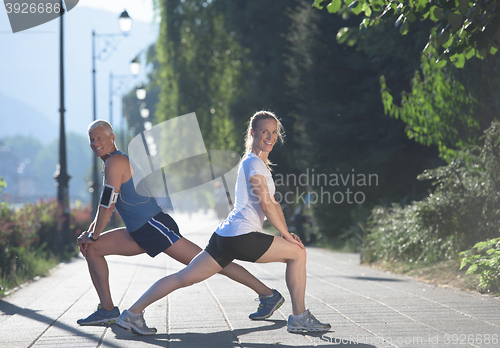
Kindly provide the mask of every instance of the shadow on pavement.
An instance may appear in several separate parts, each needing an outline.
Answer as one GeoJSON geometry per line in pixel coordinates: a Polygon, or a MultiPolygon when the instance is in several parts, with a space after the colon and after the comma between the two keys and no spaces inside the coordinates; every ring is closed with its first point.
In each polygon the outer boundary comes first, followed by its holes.
{"type": "MultiPolygon", "coordinates": [[[[67,310],[61,313],[61,315],[55,319],[38,313],[34,310],[30,309],[22,308],[0,299],[0,314],[8,316],[18,315],[43,323],[47,324],[47,328],[42,332],[38,336],[33,343],[40,338],[42,334],[46,332],[52,326],[66,331],[74,335],[80,336],[96,342],[96,344],[100,341],[100,337],[95,337],[94,335],[86,333],[78,328],[78,327],[75,321],[75,327],[64,324],[58,321],[58,320],[67,310]]],[[[108,346],[112,347],[121,348],[117,345],[112,343],[107,343],[108,346]]],[[[103,329],[106,327],[102,325],[103,329]]]]}
{"type": "MultiPolygon", "coordinates": [[[[115,325],[110,328],[115,334],[117,340],[127,340],[147,343],[161,347],[166,347],[168,342],[173,343],[177,343],[185,347],[215,348],[234,347],[240,345],[236,338],[251,333],[283,329],[286,325],[286,320],[265,320],[266,324],[272,323],[272,325],[264,325],[258,328],[238,329],[232,331],[228,330],[206,333],[186,332],[188,333],[161,333],[151,336],[139,336],[134,334],[115,325]]],[[[350,347],[354,345],[358,348],[377,348],[374,346],[332,336],[333,332],[320,332],[316,333],[289,333],[289,335],[294,335],[303,340],[300,336],[306,337],[318,347],[330,347],[334,345],[337,347],[350,347]]],[[[288,345],[278,341],[270,343],[255,343],[245,342],[241,344],[242,346],[250,348],[269,348],[278,346],[283,347],[296,347],[296,345],[288,345]]]]}
{"type": "Polygon", "coordinates": [[[405,280],[393,278],[388,278],[372,277],[354,276],[340,276],[340,277],[358,280],[375,281],[397,282],[404,282],[405,280]]]}

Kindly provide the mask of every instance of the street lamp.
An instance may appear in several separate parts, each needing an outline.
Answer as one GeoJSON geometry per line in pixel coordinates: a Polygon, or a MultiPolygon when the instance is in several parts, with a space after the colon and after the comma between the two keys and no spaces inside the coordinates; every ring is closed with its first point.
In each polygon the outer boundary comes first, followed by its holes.
{"type": "Polygon", "coordinates": [[[130,64],[130,70],[131,74],[136,75],[138,75],[140,70],[140,64],[137,58],[138,57],[133,57],[133,58],[130,64]]]}
{"type": "Polygon", "coordinates": [[[147,119],[149,116],[150,112],[148,108],[146,107],[146,103],[141,103],[140,110],[140,114],[142,118],[147,119]]]}
{"type": "Polygon", "coordinates": [[[63,14],[65,11],[63,5],[63,1],[61,0],[60,5],[63,13],[60,14],[60,87],[60,106],[59,110],[60,114],[59,152],[59,162],[54,176],[57,181],[57,195],[58,203],[63,207],[62,228],[59,232],[56,241],[60,249],[70,244],[70,238],[69,231],[70,221],[69,194],[68,185],[70,177],[67,172],[66,144],[65,129],[65,121],[64,116],[65,110],[64,97],[64,57],[63,14]]]}
{"type": "MultiPolygon", "coordinates": [[[[133,78],[135,76],[129,75],[114,75],[110,70],[109,81],[109,89],[110,93],[109,96],[109,117],[110,123],[113,127],[113,98],[116,93],[121,91],[121,87],[123,87],[124,82],[133,78]],[[114,81],[120,81],[121,83],[118,88],[118,92],[114,87],[114,81]]],[[[125,121],[122,113],[122,134],[121,145],[125,150],[125,140],[124,136],[125,130],[125,121]]]]}
{"type": "MultiPolygon", "coordinates": [[[[132,21],[127,12],[128,11],[123,11],[119,18],[119,24],[121,33],[102,34],[96,34],[94,29],[92,32],[92,69],[93,103],[93,120],[97,120],[96,113],[97,115],[96,106],[96,58],[102,61],[103,57],[102,54],[106,53],[113,52],[116,47],[116,42],[110,51],[107,50],[108,46],[112,44],[112,42],[106,40],[106,46],[96,56],[96,51],[95,44],[96,38],[113,38],[121,36],[126,36],[131,29],[132,25],[132,21]]],[[[92,182],[90,190],[92,197],[92,213],[94,217],[96,215],[99,197],[99,187],[97,167],[97,160],[96,156],[93,156],[92,171],[92,182]]]]}
{"type": "Polygon", "coordinates": [[[113,127],[113,97],[115,93],[120,91],[124,81],[132,79],[133,77],[132,75],[128,75],[124,74],[120,75],[114,75],[112,71],[110,71],[109,76],[109,108],[110,106],[109,113],[109,117],[110,123],[113,127]],[[114,83],[115,81],[119,81],[121,83],[117,92],[114,88],[114,83]]]}
{"type": "Polygon", "coordinates": [[[125,9],[121,14],[119,18],[119,26],[121,31],[126,35],[129,33],[132,27],[132,20],[128,14],[128,13],[125,9]]]}
{"type": "Polygon", "coordinates": [[[137,86],[136,91],[136,97],[140,100],[144,100],[146,97],[146,90],[140,82],[137,86]]]}

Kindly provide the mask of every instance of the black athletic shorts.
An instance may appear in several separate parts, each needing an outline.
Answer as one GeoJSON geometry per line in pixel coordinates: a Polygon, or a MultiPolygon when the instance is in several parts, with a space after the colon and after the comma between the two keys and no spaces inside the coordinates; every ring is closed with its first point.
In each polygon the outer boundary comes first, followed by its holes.
{"type": "Polygon", "coordinates": [[[178,225],[170,215],[161,212],[152,218],[145,224],[135,231],[130,233],[131,236],[137,244],[145,250],[149,256],[154,257],[164,251],[182,237],[179,231],[178,225]]]}
{"type": "Polygon", "coordinates": [[[235,259],[244,261],[255,262],[267,251],[273,242],[274,236],[259,232],[251,232],[249,233],[233,237],[224,237],[220,236],[216,233],[213,234],[206,248],[205,249],[223,269],[235,259]]]}

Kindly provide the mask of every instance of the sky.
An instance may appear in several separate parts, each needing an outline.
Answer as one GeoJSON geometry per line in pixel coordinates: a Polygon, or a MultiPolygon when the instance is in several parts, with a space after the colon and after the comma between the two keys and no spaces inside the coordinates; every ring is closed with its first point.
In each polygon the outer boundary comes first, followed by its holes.
{"type": "Polygon", "coordinates": [[[133,13],[133,19],[149,23],[153,21],[154,16],[153,7],[153,0],[80,0],[77,6],[89,7],[91,8],[102,9],[110,12],[120,14],[125,8],[129,14],[133,13]]]}
{"type": "MultiPolygon", "coordinates": [[[[135,20],[150,23],[154,20],[153,0],[79,0],[77,7],[85,7],[104,10],[113,13],[120,14],[125,8],[134,21],[135,20]]],[[[0,7],[0,32],[11,32],[11,28],[7,16],[6,11],[0,7]]],[[[45,25],[26,30],[26,33],[31,32],[39,32],[45,25]]]]}
{"type": "MultiPolygon", "coordinates": [[[[116,38],[116,45],[107,45],[115,48],[109,58],[98,60],[96,64],[97,88],[97,118],[109,119],[109,74],[124,76],[130,72],[128,66],[133,56],[138,55],[145,63],[145,52],[150,44],[155,43],[158,33],[158,23],[154,21],[153,0],[80,0],[76,6],[64,16],[66,120],[67,130],[86,135],[86,127],[92,119],[92,66],[91,62],[92,30],[98,34],[119,33],[118,16],[125,8],[133,20],[132,30],[127,37],[116,38]]],[[[38,120],[51,124],[54,131],[44,130],[34,123],[24,124],[14,123],[12,133],[19,133],[31,125],[34,130],[26,131],[31,135],[42,138],[45,142],[58,136],[55,127],[58,123],[59,95],[58,63],[59,59],[59,20],[53,20],[46,23],[20,32],[12,33],[6,9],[0,5],[0,105],[0,122],[14,119],[12,115],[20,112],[38,120]]],[[[113,101],[113,119],[118,122],[121,115],[121,96],[140,82],[146,82],[145,73],[148,67],[142,66],[141,74],[127,83],[121,94],[116,94],[113,101]]],[[[106,45],[104,37],[96,40],[96,50],[101,50],[106,45]]],[[[6,127],[0,127],[0,137],[6,135],[6,127]]]]}
{"type": "MultiPolygon", "coordinates": [[[[74,134],[87,139],[87,126],[93,120],[92,83],[92,30],[101,36],[96,39],[96,50],[102,52],[106,47],[111,54],[102,59],[96,59],[96,119],[109,120],[113,114],[113,125],[117,130],[125,129],[121,107],[121,97],[136,86],[138,82],[146,83],[148,67],[145,63],[145,53],[149,46],[155,43],[159,28],[158,22],[153,23],[154,15],[152,0],[80,0],[76,6],[64,16],[64,62],[65,118],[66,140],[69,145],[77,143],[74,134]],[[133,20],[132,30],[126,37],[119,34],[118,17],[125,8],[133,20]],[[130,75],[129,64],[133,56],[138,56],[141,60],[141,73],[137,76],[130,75]],[[110,96],[110,72],[114,77],[123,76],[123,85],[115,81],[112,100],[110,96]],[[112,44],[107,42],[104,34],[118,34],[112,44]],[[113,101],[112,108],[109,100],[113,101]]],[[[19,135],[30,136],[37,139],[47,146],[57,141],[60,121],[59,46],[59,18],[26,30],[13,33],[10,24],[6,8],[0,3],[0,141],[4,138],[15,138],[19,135]]],[[[78,183],[84,182],[87,171],[78,169],[78,165],[87,162],[87,159],[68,155],[68,170],[72,178],[70,184],[70,199],[76,192],[78,183]]],[[[57,164],[47,162],[49,185],[53,182],[52,174],[55,170],[57,164]]],[[[90,167],[90,152],[87,165],[90,167]]],[[[0,169],[6,164],[0,162],[0,169]]],[[[56,193],[55,186],[50,192],[56,193]]],[[[90,151],[85,143],[85,151],[90,151]]]]}

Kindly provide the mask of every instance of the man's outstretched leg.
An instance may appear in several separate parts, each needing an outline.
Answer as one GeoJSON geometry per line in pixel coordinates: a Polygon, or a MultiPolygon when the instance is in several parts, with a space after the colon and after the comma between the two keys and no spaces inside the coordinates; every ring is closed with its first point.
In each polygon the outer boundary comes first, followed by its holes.
{"type": "MultiPolygon", "coordinates": [[[[224,268],[220,273],[239,283],[248,287],[255,291],[259,297],[260,303],[257,311],[249,315],[250,319],[257,320],[267,319],[284,303],[284,299],[280,293],[276,290],[268,287],[255,277],[243,267],[233,262],[224,268]]],[[[190,263],[192,259],[202,251],[200,247],[185,238],[181,238],[177,241],[165,251],[167,255],[186,265],[190,263]]]]}
{"type": "Polygon", "coordinates": [[[111,296],[109,284],[109,271],[105,256],[108,255],[116,255],[131,256],[143,253],[144,251],[130,236],[129,232],[124,228],[120,228],[102,234],[97,242],[88,245],[85,256],[92,281],[98,295],[100,302],[96,311],[86,318],[77,320],[77,323],[81,325],[106,325],[114,323],[120,314],[119,309],[114,306],[111,296]]]}

